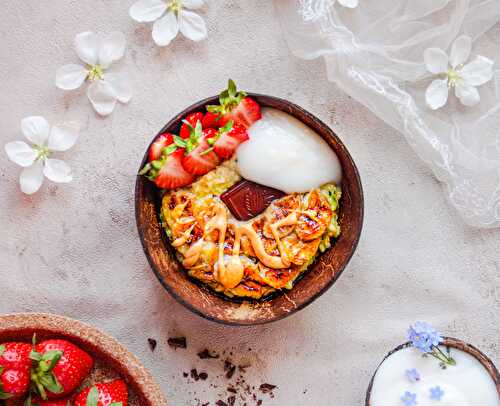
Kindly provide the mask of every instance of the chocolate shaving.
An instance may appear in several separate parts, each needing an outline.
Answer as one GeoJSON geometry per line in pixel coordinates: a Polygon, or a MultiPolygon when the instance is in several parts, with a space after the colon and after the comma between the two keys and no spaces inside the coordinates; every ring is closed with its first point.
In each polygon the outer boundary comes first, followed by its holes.
{"type": "Polygon", "coordinates": [[[201,351],[197,354],[200,359],[218,359],[219,357],[220,356],[216,353],[207,349],[203,349],[205,350],[201,351]]]}
{"type": "Polygon", "coordinates": [[[156,340],[152,338],[148,338],[148,343],[151,351],[154,352],[154,350],[155,350],[157,346],[157,342],[156,340]]]}
{"type": "Polygon", "coordinates": [[[259,388],[262,393],[269,393],[274,390],[277,386],[275,385],[270,384],[266,383],[262,383],[259,388]]]}
{"type": "Polygon", "coordinates": [[[200,378],[196,369],[194,367],[190,372],[190,374],[191,378],[195,380],[196,381],[198,381],[200,378]]]}
{"type": "Polygon", "coordinates": [[[170,347],[175,349],[180,348],[184,349],[187,348],[187,342],[186,337],[170,337],[172,338],[168,338],[168,344],[170,347]]]}
{"type": "Polygon", "coordinates": [[[227,400],[228,406],[234,406],[235,404],[236,398],[237,397],[233,395],[229,397],[228,398],[227,400]]]}
{"type": "Polygon", "coordinates": [[[208,378],[208,374],[206,372],[202,372],[198,374],[199,378],[199,379],[204,380],[206,380],[208,378]]]}
{"type": "Polygon", "coordinates": [[[231,379],[233,376],[236,370],[236,367],[231,361],[227,360],[224,362],[224,366],[225,376],[227,379],[231,379]]]}

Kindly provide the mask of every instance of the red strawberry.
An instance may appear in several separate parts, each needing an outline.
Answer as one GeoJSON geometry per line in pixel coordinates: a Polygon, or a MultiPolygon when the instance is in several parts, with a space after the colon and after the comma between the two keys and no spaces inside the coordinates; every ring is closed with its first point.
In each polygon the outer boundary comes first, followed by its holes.
{"type": "MultiPolygon", "coordinates": [[[[195,127],[198,121],[202,122],[204,117],[203,113],[199,112],[195,112],[195,113],[190,114],[182,121],[187,121],[192,127],[195,127]]],[[[179,134],[181,138],[186,139],[190,136],[190,130],[189,126],[185,123],[183,122],[179,134]]]]}
{"type": "Polygon", "coordinates": [[[224,159],[230,158],[234,153],[237,147],[243,142],[248,140],[249,138],[248,134],[245,128],[240,124],[229,121],[225,126],[219,129],[218,137],[214,145],[214,150],[218,156],[224,159]]]}
{"type": "Polygon", "coordinates": [[[219,163],[219,159],[212,146],[216,139],[217,135],[217,130],[211,128],[202,130],[201,122],[198,122],[195,128],[190,127],[191,135],[186,141],[186,155],[183,159],[182,164],[186,171],[195,175],[203,175],[216,167],[219,163]]]}
{"type": "Polygon", "coordinates": [[[88,375],[93,366],[93,359],[85,352],[75,345],[65,340],[57,339],[47,340],[35,345],[35,350],[30,354],[31,359],[35,361],[36,366],[32,369],[32,381],[39,395],[44,399],[62,398],[75,390],[88,375]]]}
{"type": "Polygon", "coordinates": [[[221,93],[219,97],[219,101],[220,105],[211,105],[207,106],[207,111],[219,115],[219,120],[218,127],[223,126],[230,120],[240,124],[247,128],[262,117],[259,104],[254,100],[246,95],[246,93],[241,91],[237,92],[235,83],[230,79],[228,83],[228,88],[221,93]]]}
{"type": "Polygon", "coordinates": [[[159,159],[162,153],[162,149],[173,143],[173,134],[168,133],[164,133],[157,137],[157,138],[150,147],[148,153],[149,157],[149,161],[153,161],[159,159]]]}
{"type": "Polygon", "coordinates": [[[220,123],[219,114],[215,113],[207,112],[203,117],[202,123],[202,127],[205,129],[210,128],[218,128],[221,126],[220,123]]]}
{"type": "Polygon", "coordinates": [[[122,380],[117,380],[107,383],[102,383],[86,388],[75,397],[74,406],[127,406],[128,402],[128,393],[126,385],[122,380]]]}
{"type": "Polygon", "coordinates": [[[30,383],[30,373],[32,362],[29,356],[32,348],[31,344],[10,342],[0,345],[0,399],[17,398],[21,397],[28,391],[30,383]]]}

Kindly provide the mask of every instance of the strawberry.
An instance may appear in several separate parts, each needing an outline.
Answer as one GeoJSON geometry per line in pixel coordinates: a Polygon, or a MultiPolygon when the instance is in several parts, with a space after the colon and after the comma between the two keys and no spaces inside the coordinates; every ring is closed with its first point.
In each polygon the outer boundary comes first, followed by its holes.
{"type": "Polygon", "coordinates": [[[34,350],[30,353],[30,358],[35,361],[35,365],[31,373],[31,377],[34,387],[42,399],[62,398],[75,390],[88,375],[93,366],[93,359],[85,352],[75,345],[65,340],[59,339],[47,340],[35,345],[34,350]]]}
{"type": "Polygon", "coordinates": [[[206,112],[202,120],[202,126],[204,129],[211,128],[218,128],[220,127],[220,123],[219,114],[217,113],[206,112]]]}
{"type": "Polygon", "coordinates": [[[230,120],[240,124],[247,128],[262,117],[259,104],[254,100],[246,95],[246,93],[241,91],[237,92],[236,84],[229,78],[228,88],[221,93],[219,97],[219,101],[220,105],[209,105],[206,107],[208,112],[220,115],[219,116],[219,127],[223,126],[230,120]]]}
{"type": "Polygon", "coordinates": [[[164,133],[157,137],[151,146],[148,152],[149,160],[150,162],[159,159],[162,153],[162,149],[173,143],[173,134],[168,133],[164,133]]]}
{"type": "Polygon", "coordinates": [[[74,406],[127,406],[128,402],[128,393],[126,385],[123,381],[119,379],[108,383],[100,383],[86,388],[75,397],[74,406]]]}
{"type": "Polygon", "coordinates": [[[218,135],[216,140],[214,144],[214,150],[218,156],[224,159],[230,158],[234,153],[237,147],[243,142],[248,140],[249,138],[248,134],[245,128],[241,125],[230,120],[225,126],[219,129],[218,135]]]}
{"type": "Polygon", "coordinates": [[[198,121],[195,127],[189,125],[190,131],[190,135],[186,142],[186,155],[183,159],[182,164],[186,171],[194,175],[203,175],[216,167],[220,160],[213,150],[213,144],[217,136],[217,130],[211,128],[202,130],[202,125],[200,121],[198,121]]]}
{"type": "Polygon", "coordinates": [[[202,122],[204,116],[203,113],[199,112],[195,112],[195,113],[190,114],[183,120],[183,124],[181,126],[179,134],[181,138],[185,139],[189,138],[190,134],[190,129],[187,123],[188,123],[193,127],[195,127],[198,121],[202,122]]]}
{"type": "Polygon", "coordinates": [[[29,357],[32,348],[31,344],[10,342],[0,345],[0,400],[5,400],[11,398],[18,398],[24,395],[29,390],[30,382],[30,372],[32,363],[29,357]]]}

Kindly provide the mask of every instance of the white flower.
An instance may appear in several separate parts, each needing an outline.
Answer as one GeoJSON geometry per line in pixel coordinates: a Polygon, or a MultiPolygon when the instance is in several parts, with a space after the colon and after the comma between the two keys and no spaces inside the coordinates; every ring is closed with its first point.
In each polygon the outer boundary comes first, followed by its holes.
{"type": "Polygon", "coordinates": [[[56,73],[56,87],[65,90],[73,90],[78,88],[86,81],[90,82],[87,91],[87,95],[97,113],[104,116],[111,114],[115,107],[117,100],[123,103],[128,103],[132,97],[132,89],[127,75],[123,73],[110,73],[106,72],[112,63],[119,60],[124,56],[126,43],[125,36],[120,32],[113,32],[101,40],[94,32],[82,32],[75,37],[75,48],[78,55],[86,65],[69,64],[61,67],[56,73]]]}
{"type": "Polygon", "coordinates": [[[154,22],[152,36],[155,43],[159,46],[167,46],[177,35],[179,31],[186,37],[193,41],[201,41],[207,37],[207,29],[204,20],[197,14],[185,9],[190,9],[195,10],[201,8],[204,4],[204,0],[139,0],[130,7],[129,13],[132,18],[139,22],[154,22]]]}
{"type": "Polygon", "coordinates": [[[39,116],[25,117],[21,122],[21,129],[25,137],[34,145],[29,145],[25,142],[21,141],[16,141],[10,142],[5,145],[5,150],[10,160],[24,168],[21,173],[20,178],[21,191],[27,194],[32,194],[39,190],[43,182],[44,175],[51,181],[59,183],[69,183],[72,179],[71,168],[62,160],[50,158],[53,152],[60,152],[68,150],[74,145],[78,137],[79,133],[77,126],[73,123],[68,123],[50,128],[48,123],[45,118],[39,116]]]}
{"type": "Polygon", "coordinates": [[[466,106],[473,106],[480,102],[480,96],[476,87],[484,84],[492,79],[494,62],[488,58],[478,55],[473,61],[466,64],[465,63],[469,58],[472,46],[472,42],[470,37],[464,35],[457,38],[452,45],[450,57],[442,50],[438,48],[427,48],[424,53],[424,58],[427,70],[433,74],[440,75],[443,79],[437,79],[432,82],[427,89],[425,97],[428,105],[431,109],[435,110],[445,105],[448,99],[448,93],[450,88],[454,88],[456,97],[460,99],[461,103],[466,106]]]}

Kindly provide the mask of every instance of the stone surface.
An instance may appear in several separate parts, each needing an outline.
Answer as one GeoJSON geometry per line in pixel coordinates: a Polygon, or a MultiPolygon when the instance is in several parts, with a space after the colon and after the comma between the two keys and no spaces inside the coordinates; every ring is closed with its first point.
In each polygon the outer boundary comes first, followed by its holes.
{"type": "Polygon", "coordinates": [[[76,171],[73,183],[61,186],[46,182],[38,194],[29,198],[20,193],[18,183],[19,168],[0,153],[0,312],[40,311],[59,313],[91,323],[119,339],[149,367],[173,405],[191,405],[228,398],[220,360],[200,360],[195,354],[204,348],[231,353],[235,364],[250,363],[244,378],[255,387],[265,382],[277,385],[274,399],[262,393],[263,405],[360,405],[374,369],[387,351],[403,341],[407,325],[419,318],[433,323],[447,335],[459,337],[478,346],[498,364],[500,353],[498,346],[500,303],[500,230],[478,230],[467,227],[447,205],[439,184],[397,133],[325,80],[321,61],[302,62],[289,55],[270,1],[214,0],[203,13],[208,20],[209,40],[198,45],[180,38],[164,50],[152,44],[149,25],[138,25],[128,17],[129,0],[54,0],[50,2],[24,2],[4,0],[0,28],[0,110],[2,143],[20,138],[20,119],[40,113],[53,122],[76,119],[83,127],[78,145],[64,157],[76,171]],[[357,253],[336,285],[308,308],[290,318],[263,327],[239,328],[220,326],[193,315],[165,293],[147,265],[136,233],[133,202],[134,177],[147,143],[171,116],[195,101],[219,92],[230,76],[244,89],[284,97],[304,107],[332,126],[348,146],[360,170],[365,190],[365,227],[357,253]],[[54,87],[55,70],[64,63],[79,62],[72,48],[74,34],[91,29],[102,34],[119,28],[128,36],[127,58],[116,67],[130,73],[136,89],[130,105],[119,105],[111,117],[102,119],[94,113],[82,90],[66,94],[54,87]],[[190,384],[181,374],[194,368],[208,373],[208,379],[190,384]],[[189,348],[174,350],[167,346],[168,336],[187,336],[189,348]],[[157,350],[152,354],[146,340],[151,337],[158,340],[157,350]]]}

